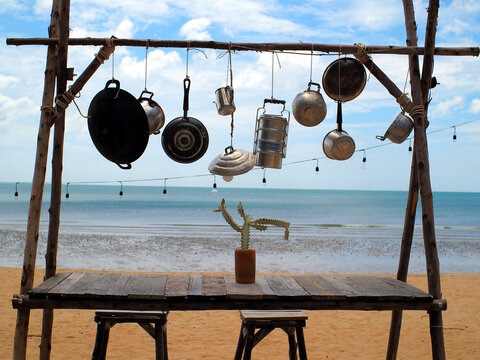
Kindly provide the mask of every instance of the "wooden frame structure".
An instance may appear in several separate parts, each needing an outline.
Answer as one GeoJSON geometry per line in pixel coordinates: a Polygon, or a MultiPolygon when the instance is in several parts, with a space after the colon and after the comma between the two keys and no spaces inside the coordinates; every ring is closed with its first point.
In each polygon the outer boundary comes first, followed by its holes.
{"type": "MultiPolygon", "coordinates": [[[[65,110],[96,70],[108,58],[116,46],[124,46],[194,48],[209,48],[242,51],[314,51],[353,54],[380,82],[414,120],[414,143],[409,190],[405,216],[397,279],[406,283],[418,197],[421,198],[423,234],[427,268],[428,292],[435,301],[442,301],[439,263],[435,236],[432,194],[429,171],[428,149],[425,128],[428,105],[428,93],[431,83],[434,55],[461,56],[479,56],[479,47],[457,48],[435,48],[435,40],[439,0],[430,0],[429,4],[425,42],[424,47],[418,47],[414,11],[412,0],[403,0],[407,40],[407,47],[389,46],[334,45],[299,43],[290,44],[268,43],[231,43],[207,41],[188,41],[111,39],[74,39],[69,37],[70,0],[53,0],[49,38],[21,39],[7,39],[7,45],[47,45],[48,49],[36,156],[28,217],[23,269],[20,287],[20,297],[32,291],[39,233],[40,214],[45,181],[50,129],[54,125],[50,214],[46,260],[45,281],[55,275],[60,215],[65,114],[65,110]],[[375,53],[409,55],[412,100],[402,93],[374,62],[369,55],[375,53]],[[91,63],[67,91],[68,70],[67,66],[68,46],[91,45],[102,46],[91,63]],[[421,73],[418,55],[423,55],[423,68],[421,73]]],[[[432,359],[445,359],[445,352],[441,306],[429,309],[432,359]]],[[[30,313],[29,307],[18,307],[13,354],[13,360],[25,359],[30,313]]],[[[403,307],[383,310],[393,310],[388,348],[386,358],[392,360],[396,358],[401,325],[403,307]]],[[[40,359],[50,359],[53,308],[44,307],[40,359]]]]}

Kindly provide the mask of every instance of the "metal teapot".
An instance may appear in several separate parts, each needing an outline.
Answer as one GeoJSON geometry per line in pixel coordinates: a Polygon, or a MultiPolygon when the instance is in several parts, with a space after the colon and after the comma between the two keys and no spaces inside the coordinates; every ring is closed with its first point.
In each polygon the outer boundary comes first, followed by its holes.
{"type": "Polygon", "coordinates": [[[327,107],[322,95],[320,93],[320,84],[310,81],[306,90],[298,94],[295,98],[292,104],[292,112],[297,122],[304,126],[312,127],[318,125],[325,119],[327,112],[327,107]],[[317,91],[311,90],[311,85],[317,85],[317,91]]]}

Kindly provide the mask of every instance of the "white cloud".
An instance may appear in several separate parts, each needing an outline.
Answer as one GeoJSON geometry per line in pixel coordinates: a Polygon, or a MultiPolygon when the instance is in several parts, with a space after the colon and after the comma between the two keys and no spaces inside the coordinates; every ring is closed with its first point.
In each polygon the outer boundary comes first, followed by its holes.
{"type": "Polygon", "coordinates": [[[431,113],[432,117],[436,116],[440,117],[449,115],[454,113],[455,111],[460,109],[465,106],[465,101],[464,97],[460,96],[454,96],[442,102],[436,103],[432,106],[431,113]]]}
{"type": "Polygon", "coordinates": [[[0,118],[0,127],[7,125],[15,120],[19,121],[19,118],[27,117],[36,113],[40,114],[38,108],[36,110],[34,103],[30,98],[25,96],[20,98],[13,98],[0,94],[0,114],[3,114],[0,118]]]}
{"type": "Polygon", "coordinates": [[[475,114],[476,114],[480,113],[480,99],[476,98],[474,100],[473,98],[469,111],[475,114]]]}
{"type": "Polygon", "coordinates": [[[9,87],[13,85],[21,83],[20,82],[20,78],[8,75],[4,75],[0,74],[0,89],[9,87]]]}
{"type": "Polygon", "coordinates": [[[211,36],[206,29],[211,25],[211,20],[207,18],[203,17],[199,18],[193,19],[184,24],[180,29],[179,34],[187,39],[196,40],[211,40],[211,36]]]}

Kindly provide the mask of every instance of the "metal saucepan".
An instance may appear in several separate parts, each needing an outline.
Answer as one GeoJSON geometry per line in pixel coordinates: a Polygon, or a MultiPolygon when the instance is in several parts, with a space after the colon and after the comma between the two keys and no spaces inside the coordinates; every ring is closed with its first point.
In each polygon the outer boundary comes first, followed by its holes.
{"type": "Polygon", "coordinates": [[[329,65],[325,70],[323,75],[322,82],[323,88],[326,94],[333,100],[345,102],[356,98],[364,89],[366,82],[366,73],[363,65],[357,59],[344,57],[336,60],[329,65]]]}
{"type": "Polygon", "coordinates": [[[295,98],[292,104],[292,111],[295,118],[301,125],[310,127],[318,125],[325,119],[327,112],[327,108],[323,97],[320,93],[320,84],[310,81],[306,90],[298,94],[295,98]],[[317,85],[317,90],[315,91],[311,90],[311,85],[317,85]]]}
{"type": "Polygon", "coordinates": [[[162,145],[165,152],[172,160],[182,163],[191,163],[201,158],[205,153],[208,147],[209,142],[209,138],[207,130],[203,124],[198,120],[192,117],[187,116],[189,104],[189,98],[190,80],[188,77],[184,79],[184,102],[183,106],[184,114],[182,117],[177,117],[168,123],[162,133],[162,145]]]}
{"type": "Polygon", "coordinates": [[[160,129],[164,126],[165,120],[165,115],[162,109],[159,104],[152,99],[154,93],[146,90],[143,90],[139,98],[140,105],[142,106],[146,114],[148,120],[149,130],[149,135],[154,134],[156,135],[160,133],[160,129]],[[143,95],[145,94],[150,94],[149,97],[143,95]]]}
{"type": "Polygon", "coordinates": [[[387,130],[384,136],[376,136],[377,139],[383,141],[387,138],[394,143],[400,144],[408,137],[412,130],[414,125],[413,121],[402,111],[397,116],[390,126],[387,130]]]}
{"type": "Polygon", "coordinates": [[[352,156],[355,151],[355,144],[354,140],[350,137],[346,131],[342,130],[342,116],[341,103],[339,100],[337,110],[337,129],[330,131],[325,137],[323,141],[323,149],[326,156],[331,159],[338,160],[344,160],[348,159],[352,156]]]}
{"type": "Polygon", "coordinates": [[[121,88],[118,80],[112,79],[107,82],[105,88],[95,95],[88,109],[88,126],[90,135],[94,144],[97,149],[104,157],[113,162],[123,169],[131,169],[131,163],[139,158],[145,150],[148,143],[149,133],[148,121],[145,113],[137,98],[121,88]],[[108,87],[113,84],[116,87],[108,87]]]}
{"type": "Polygon", "coordinates": [[[233,114],[235,112],[236,108],[233,101],[234,91],[231,87],[227,86],[219,88],[215,91],[216,101],[215,101],[219,115],[226,116],[233,114]]]}

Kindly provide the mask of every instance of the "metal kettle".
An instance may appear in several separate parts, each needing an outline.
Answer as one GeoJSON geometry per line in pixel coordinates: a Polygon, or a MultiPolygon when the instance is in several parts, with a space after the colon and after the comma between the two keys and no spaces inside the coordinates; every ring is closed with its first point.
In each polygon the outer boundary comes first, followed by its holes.
{"type": "Polygon", "coordinates": [[[325,119],[327,112],[326,104],[320,92],[320,84],[310,81],[306,90],[298,94],[293,101],[292,106],[292,112],[297,122],[304,126],[312,127],[318,125],[325,119]],[[312,85],[317,85],[317,90],[315,91],[310,89],[312,85]]]}

